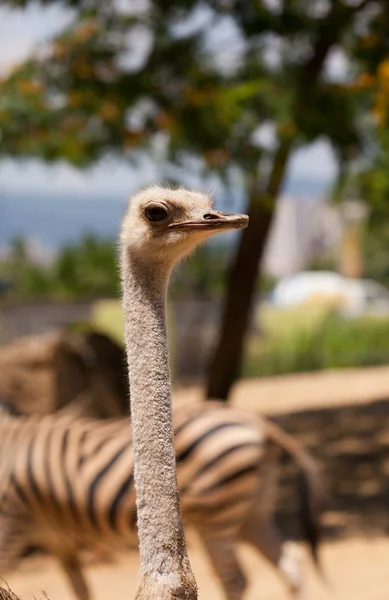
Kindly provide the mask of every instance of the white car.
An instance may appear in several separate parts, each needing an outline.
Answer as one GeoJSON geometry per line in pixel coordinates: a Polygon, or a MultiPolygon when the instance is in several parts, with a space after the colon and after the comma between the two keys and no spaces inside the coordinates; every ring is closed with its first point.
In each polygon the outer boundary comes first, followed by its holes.
{"type": "Polygon", "coordinates": [[[307,271],[298,273],[279,281],[274,288],[270,296],[270,300],[273,305],[282,308],[296,307],[305,304],[325,304],[339,310],[343,314],[349,316],[356,316],[364,314],[389,314],[389,292],[384,286],[372,280],[358,279],[349,279],[331,271],[307,271]]]}

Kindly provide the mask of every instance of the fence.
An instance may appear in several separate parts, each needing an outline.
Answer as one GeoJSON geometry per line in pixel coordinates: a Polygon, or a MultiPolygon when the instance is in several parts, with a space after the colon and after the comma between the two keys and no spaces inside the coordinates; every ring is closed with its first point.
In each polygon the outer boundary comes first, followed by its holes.
{"type": "Polygon", "coordinates": [[[93,302],[89,301],[84,302],[72,303],[60,302],[62,303],[28,303],[4,306],[1,308],[0,319],[1,343],[5,344],[20,336],[30,335],[44,333],[51,330],[63,328],[78,322],[86,322],[91,319],[93,302]]]}

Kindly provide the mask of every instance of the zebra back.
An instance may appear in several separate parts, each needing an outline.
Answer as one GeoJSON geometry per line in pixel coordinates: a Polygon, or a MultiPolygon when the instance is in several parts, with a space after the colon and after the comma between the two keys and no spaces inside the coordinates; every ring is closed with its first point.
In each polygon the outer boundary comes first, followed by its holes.
{"type": "MultiPolygon", "coordinates": [[[[131,433],[128,418],[114,419],[104,422],[92,419],[74,419],[70,414],[39,417],[15,417],[6,414],[0,418],[0,462],[5,488],[14,492],[11,509],[17,497],[18,512],[24,506],[26,515],[33,515],[33,526],[26,530],[23,545],[43,545],[49,552],[60,553],[66,546],[75,550],[82,545],[103,542],[111,547],[118,547],[134,542],[136,531],[136,498],[133,477],[133,463],[131,433]]],[[[255,500],[261,462],[264,457],[264,438],[259,419],[244,412],[225,407],[218,402],[182,408],[173,410],[178,482],[184,519],[200,529],[207,529],[208,534],[235,527],[242,521],[255,500]]]]}

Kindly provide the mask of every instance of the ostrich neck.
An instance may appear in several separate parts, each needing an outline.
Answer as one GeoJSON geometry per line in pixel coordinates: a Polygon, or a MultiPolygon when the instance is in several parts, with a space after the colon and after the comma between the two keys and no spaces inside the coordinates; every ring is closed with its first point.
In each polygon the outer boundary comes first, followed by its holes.
{"type": "Polygon", "coordinates": [[[165,314],[166,293],[170,269],[159,266],[142,265],[127,253],[123,260],[123,302],[125,318],[125,338],[129,369],[134,459],[134,474],[137,497],[138,531],[140,546],[141,572],[143,576],[154,574],[169,577],[190,570],[181,520],[176,478],[176,467],[173,440],[170,373],[169,369],[165,314]]]}

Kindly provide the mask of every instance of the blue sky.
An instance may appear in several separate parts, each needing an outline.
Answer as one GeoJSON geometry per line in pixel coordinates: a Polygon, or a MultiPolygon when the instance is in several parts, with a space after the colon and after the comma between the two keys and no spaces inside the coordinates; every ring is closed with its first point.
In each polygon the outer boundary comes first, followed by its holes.
{"type": "MultiPolygon", "coordinates": [[[[49,167],[36,161],[20,164],[16,161],[4,160],[0,162],[0,190],[20,192],[29,191],[50,193],[57,191],[90,195],[94,193],[108,194],[115,190],[115,196],[130,192],[151,179],[158,179],[158,168],[149,162],[141,172],[135,172],[123,161],[107,160],[86,172],[80,171],[63,163],[49,167]]],[[[35,3],[26,10],[12,10],[0,7],[0,75],[5,73],[14,65],[26,58],[36,45],[60,31],[71,19],[71,13],[54,5],[44,9],[35,3]]],[[[289,178],[316,180],[330,183],[334,178],[337,168],[333,153],[329,145],[322,140],[312,145],[296,151],[290,163],[289,178]]],[[[335,78],[341,77],[345,66],[341,55],[334,53],[330,58],[328,65],[329,74],[335,78]]],[[[271,129],[264,127],[262,133],[265,140],[271,141],[271,129]]]]}

